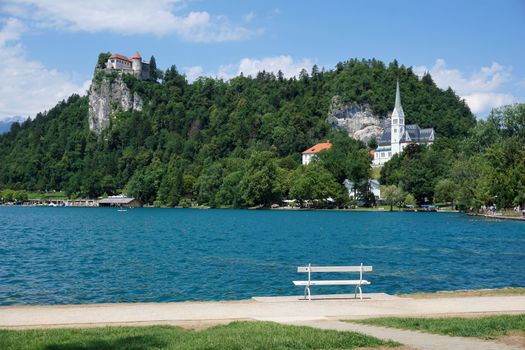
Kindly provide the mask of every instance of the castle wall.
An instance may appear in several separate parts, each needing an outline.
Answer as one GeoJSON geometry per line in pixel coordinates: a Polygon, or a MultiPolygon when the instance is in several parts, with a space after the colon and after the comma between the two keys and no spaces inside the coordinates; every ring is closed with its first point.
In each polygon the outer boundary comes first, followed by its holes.
{"type": "Polygon", "coordinates": [[[127,70],[132,69],[132,65],[129,61],[125,61],[117,58],[109,58],[106,67],[110,69],[123,70],[127,70]]]}

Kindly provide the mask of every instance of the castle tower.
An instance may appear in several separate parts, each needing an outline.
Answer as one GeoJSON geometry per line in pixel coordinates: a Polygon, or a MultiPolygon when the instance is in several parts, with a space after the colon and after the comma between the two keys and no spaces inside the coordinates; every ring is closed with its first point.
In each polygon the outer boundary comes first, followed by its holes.
{"type": "Polygon", "coordinates": [[[136,76],[139,80],[140,79],[142,78],[142,59],[141,55],[137,52],[136,51],[132,58],[132,69],[134,72],[135,78],[136,76]]]}
{"type": "Polygon", "coordinates": [[[405,118],[403,109],[401,103],[399,84],[399,81],[397,81],[396,92],[395,106],[391,118],[391,149],[392,155],[399,153],[401,151],[400,142],[405,130],[405,118]]]}

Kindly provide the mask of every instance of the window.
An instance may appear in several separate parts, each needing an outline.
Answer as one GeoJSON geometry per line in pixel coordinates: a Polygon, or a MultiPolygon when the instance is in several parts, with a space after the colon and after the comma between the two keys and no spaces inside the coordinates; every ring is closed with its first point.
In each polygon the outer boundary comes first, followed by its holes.
{"type": "Polygon", "coordinates": [[[403,118],[400,118],[400,119],[399,123],[402,124],[404,124],[404,122],[403,118]]]}
{"type": "Polygon", "coordinates": [[[391,157],[391,152],[388,152],[388,156],[391,157]]]}
{"type": "Polygon", "coordinates": [[[394,133],[397,133],[397,128],[394,128],[394,133]]]}
{"type": "Polygon", "coordinates": [[[393,123],[395,126],[398,122],[398,120],[397,119],[393,119],[393,123]]]}
{"type": "Polygon", "coordinates": [[[381,157],[385,158],[383,157],[385,157],[385,152],[381,152],[381,157]]]}

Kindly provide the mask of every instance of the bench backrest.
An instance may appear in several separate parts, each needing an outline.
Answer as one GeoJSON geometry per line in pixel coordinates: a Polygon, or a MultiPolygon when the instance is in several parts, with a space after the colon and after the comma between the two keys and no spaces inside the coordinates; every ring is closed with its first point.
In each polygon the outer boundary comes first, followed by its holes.
{"type": "Polygon", "coordinates": [[[360,271],[367,272],[373,272],[373,266],[302,266],[297,268],[297,272],[301,273],[312,272],[362,272],[360,271]]]}
{"type": "Polygon", "coordinates": [[[313,266],[312,267],[310,263],[308,266],[301,266],[297,268],[297,272],[302,273],[308,273],[308,280],[311,281],[311,273],[318,272],[360,272],[360,280],[364,279],[363,278],[363,272],[373,272],[373,266],[363,266],[363,263],[359,266],[313,266]]]}

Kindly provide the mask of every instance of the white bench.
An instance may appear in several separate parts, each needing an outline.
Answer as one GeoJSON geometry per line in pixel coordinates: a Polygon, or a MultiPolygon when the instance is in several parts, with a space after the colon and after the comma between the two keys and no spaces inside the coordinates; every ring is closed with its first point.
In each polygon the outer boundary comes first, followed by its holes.
{"type": "Polygon", "coordinates": [[[310,286],[348,285],[355,285],[355,298],[357,298],[357,290],[359,290],[360,295],[360,299],[362,299],[362,292],[361,285],[370,285],[370,282],[363,279],[363,272],[370,272],[373,270],[372,266],[363,266],[363,263],[359,266],[312,266],[310,264],[307,266],[302,266],[298,267],[297,272],[302,273],[308,273],[308,281],[293,281],[294,285],[299,286],[304,286],[305,288],[304,295],[306,300],[307,295],[309,300],[311,300],[310,286]],[[322,272],[359,272],[359,280],[312,280],[311,275],[313,273],[319,273],[322,272]]]}

